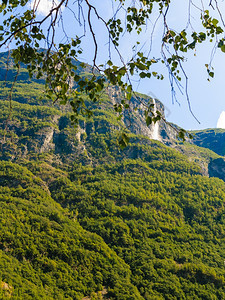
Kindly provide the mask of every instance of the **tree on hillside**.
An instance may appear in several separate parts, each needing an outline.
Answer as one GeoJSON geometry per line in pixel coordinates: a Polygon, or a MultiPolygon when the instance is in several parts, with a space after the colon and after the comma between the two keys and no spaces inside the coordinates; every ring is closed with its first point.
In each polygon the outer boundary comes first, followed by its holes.
{"type": "MultiPolygon", "coordinates": [[[[214,76],[211,64],[214,53],[218,48],[225,53],[225,40],[224,36],[225,24],[220,8],[220,1],[216,0],[199,1],[189,0],[184,5],[184,14],[187,19],[182,29],[174,28],[170,23],[176,2],[172,0],[105,0],[104,3],[106,11],[109,4],[113,7],[111,15],[107,18],[100,12],[99,7],[94,1],[88,0],[2,0],[0,7],[0,50],[11,49],[11,53],[19,73],[20,64],[26,64],[30,76],[38,78],[44,77],[46,81],[46,95],[55,102],[63,104],[70,103],[74,113],[72,120],[76,123],[80,114],[91,115],[91,109],[87,108],[81,95],[86,92],[91,101],[97,102],[106,84],[118,85],[124,94],[124,98],[114,106],[116,112],[121,114],[124,109],[129,109],[129,101],[134,93],[132,85],[133,76],[144,78],[155,77],[162,80],[165,76],[156,70],[158,65],[165,65],[168,72],[173,97],[175,95],[175,90],[183,85],[191,114],[192,112],[188,92],[188,79],[183,64],[186,58],[187,52],[195,52],[198,43],[212,42],[212,54],[209,63],[205,65],[209,78],[214,76]],[[85,65],[76,63],[83,53],[82,48],[87,35],[89,36],[93,45],[92,62],[92,74],[79,73],[75,71],[81,67],[85,69],[85,65]],[[120,46],[124,38],[133,35],[137,37],[131,57],[125,60],[121,53],[120,46]],[[153,56],[151,51],[155,42],[153,37],[157,26],[161,29],[161,34],[158,57],[153,56]],[[107,44],[108,54],[108,61],[99,63],[102,51],[106,51],[103,44],[107,44]],[[143,39],[138,40],[144,33],[148,34],[148,44],[143,44],[143,39]],[[100,43],[98,31],[100,25],[103,35],[100,43]],[[68,27],[67,19],[71,23],[68,27]],[[43,47],[46,51],[40,51],[43,47]]],[[[148,104],[144,103],[146,121],[147,125],[162,118],[159,112],[154,113],[152,102],[148,104]]],[[[126,142],[125,134],[122,142],[126,142]]],[[[182,130],[179,135],[185,135],[182,130]]]]}

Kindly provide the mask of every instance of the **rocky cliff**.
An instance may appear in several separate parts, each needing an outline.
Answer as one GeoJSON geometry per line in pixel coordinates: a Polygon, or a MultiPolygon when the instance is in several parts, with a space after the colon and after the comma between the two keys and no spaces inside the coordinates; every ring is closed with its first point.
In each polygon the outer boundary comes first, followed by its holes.
{"type": "MultiPolygon", "coordinates": [[[[162,120],[157,123],[146,126],[144,111],[149,103],[154,104],[153,112],[159,111],[164,119],[164,105],[158,100],[145,95],[137,94],[130,101],[130,110],[125,110],[120,121],[114,110],[114,105],[121,102],[123,94],[116,86],[109,86],[105,91],[100,102],[92,104],[87,100],[86,104],[92,109],[93,115],[90,119],[81,117],[77,127],[72,126],[70,120],[71,112],[68,107],[57,105],[53,106],[51,102],[43,97],[43,83],[28,80],[27,71],[23,68],[15,86],[12,100],[12,111],[9,110],[9,102],[7,96],[12,83],[13,69],[13,63],[10,59],[10,72],[6,76],[6,55],[0,54],[0,69],[0,108],[1,112],[0,121],[0,135],[1,159],[15,161],[19,159],[28,159],[36,157],[42,157],[50,161],[60,163],[64,162],[79,161],[85,164],[96,164],[102,162],[110,161],[110,150],[116,152],[118,159],[122,157],[116,141],[122,129],[126,128],[133,144],[141,144],[150,145],[159,142],[176,149],[187,157],[191,162],[196,163],[201,167],[202,174],[208,176],[214,176],[224,179],[224,168],[220,168],[221,158],[225,153],[225,130],[209,130],[193,132],[194,139],[183,144],[177,140],[177,131],[173,128],[179,128],[175,125],[172,126],[162,120]],[[203,149],[210,148],[211,152],[203,149]]],[[[144,156],[146,151],[135,146],[125,151],[129,158],[137,158],[144,156]]]]}

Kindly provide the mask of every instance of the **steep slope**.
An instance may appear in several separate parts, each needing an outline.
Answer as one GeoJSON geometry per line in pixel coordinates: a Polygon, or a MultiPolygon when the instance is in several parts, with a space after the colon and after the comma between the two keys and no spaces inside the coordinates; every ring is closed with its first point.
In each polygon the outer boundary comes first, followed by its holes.
{"type": "Polygon", "coordinates": [[[124,285],[124,293],[127,299],[142,299],[136,288],[130,283],[130,269],[103,241],[100,237],[84,230],[79,224],[75,216],[64,210],[52,199],[45,183],[39,178],[35,176],[26,168],[11,163],[0,162],[0,205],[1,209],[0,226],[0,266],[1,282],[8,284],[8,289],[0,289],[0,295],[6,298],[9,292],[12,299],[79,299],[96,291],[101,291],[103,286],[107,286],[109,296],[113,299],[120,299],[120,285],[124,285]]]}
{"type": "MultiPolygon", "coordinates": [[[[53,106],[51,101],[45,98],[43,92],[44,88],[42,81],[28,80],[27,73],[25,66],[13,89],[12,102],[12,111],[10,111],[8,97],[12,84],[13,75],[9,76],[9,69],[15,76],[15,71],[13,67],[13,62],[7,53],[1,53],[0,58],[0,63],[2,67],[0,70],[0,107],[1,111],[0,122],[0,127],[1,159],[15,161],[21,157],[30,158],[41,157],[59,163],[68,163],[77,159],[85,164],[98,163],[100,158],[94,158],[90,145],[90,143],[98,143],[100,139],[104,139],[105,157],[105,161],[113,159],[107,149],[112,143],[115,147],[117,131],[126,126],[130,134],[145,136],[152,139],[154,131],[159,141],[169,146],[174,148],[188,156],[190,161],[194,161],[198,163],[201,168],[202,175],[211,176],[216,176],[224,180],[224,170],[219,169],[220,161],[215,161],[215,158],[222,158],[219,156],[215,157],[214,153],[209,153],[207,158],[202,149],[193,146],[190,152],[191,146],[186,143],[185,146],[177,141],[176,132],[172,127],[162,121],[156,129],[154,124],[147,127],[145,123],[144,111],[144,107],[139,105],[138,97],[144,102],[148,103],[149,97],[145,95],[138,95],[130,100],[131,110],[129,114],[125,113],[122,120],[118,120],[114,110],[113,105],[121,100],[122,94],[117,87],[108,86],[101,98],[101,103],[94,104],[89,102],[86,97],[86,104],[92,111],[94,116],[89,119],[80,118],[79,126],[75,128],[70,125],[70,120],[71,112],[68,106],[61,106],[57,105],[53,106]],[[134,109],[139,106],[138,110],[134,109]],[[100,137],[96,138],[100,133],[100,137]],[[5,83],[5,78],[8,79],[5,83]]],[[[164,116],[164,107],[160,101],[153,99],[156,105],[155,109],[159,110],[164,116]]],[[[207,146],[201,140],[197,143],[197,135],[194,135],[194,144],[202,146],[207,146]]],[[[87,65],[86,74],[89,70],[87,65]]]]}
{"type": "MultiPolygon", "coordinates": [[[[131,281],[138,289],[144,299],[213,299],[225,299],[224,263],[225,237],[224,209],[225,183],[218,179],[211,179],[198,175],[199,169],[177,152],[155,142],[156,143],[146,147],[152,150],[146,158],[124,159],[121,162],[96,166],[83,166],[79,164],[74,164],[68,168],[67,172],[49,168],[48,163],[28,162],[24,164],[37,176],[41,176],[48,186],[53,198],[76,215],[79,222],[87,231],[96,233],[103,238],[105,243],[116,252],[118,256],[130,266],[131,274],[131,281]]],[[[123,290],[120,299],[130,299],[123,290]]]]}
{"type": "MultiPolygon", "coordinates": [[[[171,166],[167,171],[164,163],[158,168],[136,160],[134,161],[125,161],[121,164],[109,166],[104,173],[102,168],[91,170],[85,177],[85,168],[82,172],[72,171],[72,178],[76,182],[82,178],[82,190],[88,193],[88,205],[85,199],[81,201],[78,197],[72,199],[71,207],[80,211],[80,223],[89,230],[98,233],[131,267],[133,281],[140,291],[145,299],[171,299],[186,299],[191,296],[195,299],[211,299],[213,294],[217,300],[225,298],[224,289],[223,265],[224,245],[224,226],[223,222],[224,206],[224,183],[218,180],[210,180],[199,176],[176,173],[178,166],[171,166]]],[[[57,199],[61,199],[61,194],[56,194],[57,199]]]]}
{"type": "MultiPolygon", "coordinates": [[[[14,80],[16,73],[13,65],[13,61],[8,52],[0,53],[0,102],[2,114],[0,122],[3,148],[3,151],[14,157],[21,156],[14,150],[10,149],[9,144],[11,140],[16,139],[16,143],[19,147],[24,148],[23,153],[28,147],[26,137],[32,138],[32,144],[37,146],[31,151],[42,153],[51,149],[57,153],[62,149],[61,144],[68,139],[68,131],[71,131],[70,120],[71,111],[68,106],[61,106],[57,104],[53,107],[52,102],[44,97],[43,91],[44,89],[43,80],[29,79],[25,64],[21,66],[21,71],[13,88],[12,101],[9,100],[9,96],[14,80]],[[9,109],[9,101],[12,108],[13,109],[9,109]]],[[[151,102],[155,104],[154,111],[158,110],[164,116],[164,108],[161,102],[144,95],[138,94],[130,100],[130,104],[131,110],[124,112],[122,120],[118,120],[114,110],[114,105],[122,100],[123,94],[117,87],[108,86],[105,90],[101,97],[101,101],[97,103],[90,102],[86,96],[84,99],[87,107],[91,109],[94,117],[88,120],[81,117],[77,133],[78,141],[82,133],[88,135],[93,132],[102,133],[110,132],[113,130],[121,130],[121,128],[127,127],[131,133],[146,136],[150,138],[154,138],[165,143],[172,143],[176,136],[176,132],[167,124],[162,121],[157,124],[152,124],[148,127],[146,126],[144,112],[145,109],[144,104],[151,102]],[[144,105],[139,105],[141,101],[144,105]]],[[[84,73],[87,76],[90,69],[87,65],[84,73]]],[[[73,148],[73,143],[71,140],[67,148],[73,148]]],[[[78,72],[83,71],[79,67],[78,72]]],[[[19,153],[22,149],[17,149],[19,153]]],[[[68,149],[69,152],[75,150],[68,149]]],[[[74,137],[74,130],[72,134],[74,137]]]]}
{"type": "MultiPolygon", "coordinates": [[[[158,129],[159,141],[152,139],[155,127],[145,127],[143,109],[131,112],[129,116],[124,114],[120,121],[114,113],[113,106],[122,95],[116,87],[109,87],[102,96],[101,103],[90,104],[85,98],[87,106],[91,106],[93,113],[91,118],[80,117],[78,128],[70,125],[70,111],[68,107],[52,106],[51,102],[43,97],[43,83],[28,80],[23,73],[15,85],[11,111],[7,97],[12,81],[0,82],[0,139],[1,143],[0,166],[0,205],[1,209],[0,222],[0,297],[4,299],[100,299],[105,298],[126,300],[135,299],[225,299],[224,257],[225,245],[225,211],[224,207],[225,189],[225,181],[205,176],[217,176],[221,178],[224,171],[217,167],[215,172],[216,161],[220,167],[222,157],[214,152],[187,142],[183,144],[175,140],[175,133],[167,124],[160,123],[158,129]],[[130,138],[130,145],[122,151],[118,146],[117,138],[125,123],[127,127],[127,133],[130,138]]],[[[158,109],[163,113],[163,106],[158,100],[154,100],[158,109]]],[[[132,98],[131,103],[132,109],[137,106],[137,98],[132,98]]],[[[6,57],[2,55],[0,61],[5,67],[6,57]]],[[[139,95],[143,101],[149,101],[147,96],[139,95]]]]}
{"type": "MultiPolygon", "coordinates": [[[[218,155],[208,155],[207,163],[206,168],[206,174],[211,177],[217,177],[225,181],[225,161],[224,157],[225,153],[225,130],[216,128],[217,129],[209,129],[198,131],[194,131],[192,132],[193,136],[193,140],[191,142],[192,144],[212,150],[213,152],[217,154],[218,155]]],[[[213,154],[212,151],[211,154],[213,154]]]]}
{"type": "Polygon", "coordinates": [[[225,130],[223,129],[215,128],[217,129],[209,129],[197,131],[193,131],[193,141],[192,141],[195,145],[210,149],[211,150],[220,155],[223,156],[225,155],[225,130]]]}

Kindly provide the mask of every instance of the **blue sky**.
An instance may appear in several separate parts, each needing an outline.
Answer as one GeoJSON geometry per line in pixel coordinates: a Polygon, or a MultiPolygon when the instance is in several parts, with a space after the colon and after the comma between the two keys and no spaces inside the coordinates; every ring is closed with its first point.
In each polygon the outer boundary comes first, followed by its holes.
{"type": "MultiPolygon", "coordinates": [[[[206,69],[205,64],[209,62],[213,44],[209,42],[198,46],[194,57],[193,53],[189,54],[187,62],[184,64],[185,70],[189,78],[189,85],[188,90],[193,112],[200,122],[200,125],[193,117],[188,108],[186,97],[177,92],[177,98],[179,103],[172,103],[171,88],[167,77],[164,81],[153,79],[143,80],[135,87],[139,92],[156,96],[159,100],[163,102],[166,107],[166,114],[169,121],[173,122],[186,129],[199,129],[212,128],[216,127],[218,119],[222,111],[225,111],[225,54],[218,49],[212,64],[215,70],[215,77],[209,81],[207,80],[208,76],[206,69]]],[[[169,20],[172,27],[178,30],[182,30],[186,25],[187,21],[188,1],[175,1],[176,3],[171,9],[169,20]]],[[[137,38],[143,43],[148,42],[151,30],[151,24],[141,37],[125,35],[121,41],[121,45],[120,50],[125,58],[132,54],[132,47],[137,38]]],[[[162,32],[160,24],[156,28],[153,39],[155,46],[152,51],[156,58],[160,55],[156,52],[160,49],[159,45],[162,32]]],[[[104,16],[109,14],[111,1],[101,1],[99,8],[100,13],[104,16]]],[[[193,12],[192,23],[195,28],[200,28],[199,18],[194,10],[193,12]]],[[[96,28],[98,32],[97,38],[104,43],[105,37],[100,26],[96,28]]],[[[84,58],[90,63],[91,52],[89,50],[84,58]]],[[[221,13],[225,12],[225,3],[220,1],[221,13]]],[[[156,18],[158,14],[153,14],[153,23],[156,18]]],[[[99,59],[104,57],[102,53],[99,59]]],[[[208,4],[208,1],[202,1],[204,2],[208,4]]],[[[196,3],[201,1],[194,1],[196,3]]]]}
{"type": "MultiPolygon", "coordinates": [[[[222,111],[225,111],[225,54],[218,50],[212,64],[215,69],[215,76],[209,83],[207,80],[208,76],[206,71],[205,64],[209,62],[213,45],[209,43],[197,46],[196,56],[192,54],[188,55],[188,60],[184,64],[185,70],[189,78],[189,85],[188,89],[193,112],[200,122],[200,124],[196,121],[189,111],[186,98],[177,92],[177,98],[180,104],[176,103],[172,103],[171,88],[167,76],[163,81],[154,79],[141,80],[138,84],[134,82],[134,88],[139,92],[151,95],[155,95],[166,107],[166,115],[169,121],[173,122],[186,129],[197,129],[212,128],[216,127],[218,119],[222,111]]],[[[133,54],[132,48],[137,39],[146,46],[142,50],[149,51],[149,42],[151,37],[152,25],[157,17],[157,13],[153,13],[151,21],[141,36],[127,34],[122,37],[120,43],[120,50],[125,61],[129,60],[133,54]]],[[[172,1],[174,4],[169,12],[168,19],[172,27],[178,30],[182,30],[186,26],[188,17],[187,14],[189,1],[172,1]]],[[[108,44],[107,33],[99,20],[92,14],[93,25],[99,45],[97,64],[105,63],[108,59],[108,44]]],[[[64,26],[70,36],[79,35],[83,35],[83,26],[79,27],[72,13],[67,9],[63,10],[64,17],[63,18],[64,26]]],[[[84,51],[80,59],[88,63],[92,63],[94,47],[93,41],[91,38],[87,22],[86,23],[86,36],[83,40],[82,47],[84,51]]],[[[90,0],[90,3],[96,6],[100,15],[106,19],[110,17],[112,11],[116,9],[116,1],[107,0],[99,1],[90,0]],[[111,6],[114,2],[114,7],[111,6]]],[[[153,36],[153,41],[152,56],[156,57],[160,57],[160,39],[162,35],[162,28],[159,22],[153,36]]],[[[197,10],[192,12],[191,22],[195,28],[199,29],[199,18],[197,10]]],[[[47,12],[48,8],[49,0],[40,0],[41,8],[39,18],[47,12]]],[[[218,1],[221,8],[221,12],[225,14],[225,1],[218,1]]],[[[112,57],[116,63],[119,63],[118,57],[112,50],[112,57]]],[[[163,66],[158,70],[168,74],[163,66]]],[[[199,6],[201,0],[192,0],[199,6]]],[[[62,41],[59,31],[58,36],[58,41],[62,41]]],[[[202,0],[207,7],[209,1],[202,0]]],[[[87,17],[87,10],[84,9],[84,13],[87,17]]]]}

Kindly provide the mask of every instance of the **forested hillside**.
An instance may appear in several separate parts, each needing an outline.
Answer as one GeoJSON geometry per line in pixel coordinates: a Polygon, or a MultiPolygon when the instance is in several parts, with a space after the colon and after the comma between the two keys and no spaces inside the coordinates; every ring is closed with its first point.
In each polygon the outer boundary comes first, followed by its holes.
{"type": "MultiPolygon", "coordinates": [[[[10,110],[8,96],[12,83],[11,76],[5,83],[2,69],[0,87],[0,125],[1,129],[0,194],[0,299],[114,299],[125,300],[148,299],[225,299],[225,210],[224,206],[225,192],[224,173],[218,162],[223,161],[222,153],[216,153],[210,150],[177,140],[170,126],[160,123],[159,131],[160,141],[150,139],[153,126],[147,128],[142,122],[143,115],[141,111],[131,114],[132,126],[126,128],[131,143],[122,151],[118,145],[118,138],[128,119],[125,114],[119,121],[113,110],[113,104],[120,95],[116,88],[112,87],[102,95],[101,103],[97,103],[92,107],[93,115],[89,118],[80,117],[78,128],[71,125],[70,118],[71,112],[67,106],[53,105],[44,95],[42,81],[29,81],[25,69],[15,85],[12,96],[12,110],[10,110]]],[[[157,100],[157,106],[163,113],[163,105],[157,100]]],[[[5,66],[3,53],[0,62],[5,66]]],[[[147,96],[140,95],[144,100],[147,96]]],[[[12,68],[9,74],[14,74],[12,68]]]]}

